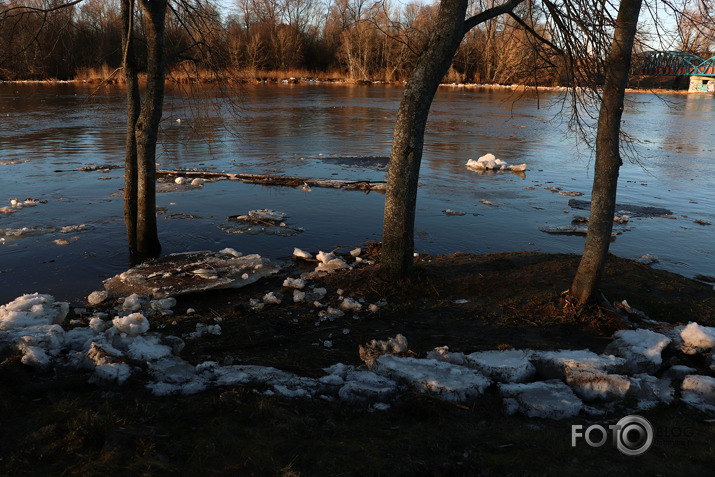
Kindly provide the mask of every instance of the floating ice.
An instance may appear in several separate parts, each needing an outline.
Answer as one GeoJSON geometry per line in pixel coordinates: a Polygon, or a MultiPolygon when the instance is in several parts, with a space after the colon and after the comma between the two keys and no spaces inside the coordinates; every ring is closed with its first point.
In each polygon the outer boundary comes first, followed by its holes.
{"type": "Polygon", "coordinates": [[[199,187],[203,186],[205,182],[203,179],[199,178],[194,178],[191,182],[191,186],[195,187],[199,187]]]}
{"type": "Polygon", "coordinates": [[[412,387],[420,391],[432,394],[451,401],[461,401],[473,399],[481,395],[491,382],[490,380],[477,371],[469,368],[431,359],[418,359],[410,357],[399,357],[391,355],[383,355],[376,359],[376,372],[393,379],[405,381],[412,387]]]}
{"type": "Polygon", "coordinates": [[[535,417],[553,419],[563,419],[575,416],[580,412],[583,404],[567,385],[559,381],[546,381],[523,384],[514,383],[504,384],[499,384],[499,390],[504,398],[503,403],[505,414],[513,414],[519,412],[529,417],[535,417]]]}
{"type": "Polygon", "coordinates": [[[294,248],[293,257],[301,259],[308,260],[313,259],[313,255],[309,253],[302,250],[298,248],[294,248]]]}
{"type": "Polygon", "coordinates": [[[494,170],[507,170],[517,172],[521,172],[525,171],[527,166],[526,164],[516,165],[508,165],[505,161],[496,158],[493,154],[489,153],[481,157],[477,160],[469,159],[466,164],[467,168],[477,171],[494,170]]]}
{"type": "Polygon", "coordinates": [[[636,262],[646,265],[650,265],[654,263],[656,263],[660,260],[655,256],[650,254],[644,254],[644,255],[637,259],[636,258],[636,262]]]}
{"type": "Polygon", "coordinates": [[[177,185],[184,185],[187,183],[187,179],[184,177],[176,177],[174,181],[177,185]]]}

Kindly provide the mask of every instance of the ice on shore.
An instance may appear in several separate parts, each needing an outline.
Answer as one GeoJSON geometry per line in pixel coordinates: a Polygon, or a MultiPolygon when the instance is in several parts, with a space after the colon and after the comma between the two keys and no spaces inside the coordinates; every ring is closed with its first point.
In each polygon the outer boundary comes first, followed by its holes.
{"type": "Polygon", "coordinates": [[[679,330],[679,334],[682,341],[682,351],[688,354],[697,354],[695,353],[706,351],[715,347],[715,328],[700,325],[695,322],[690,322],[688,325],[679,330]]]}
{"type": "Polygon", "coordinates": [[[715,416],[715,378],[709,376],[695,375],[687,375],[684,379],[681,387],[682,393],[681,399],[691,406],[711,416],[715,416]]]}
{"type": "Polygon", "coordinates": [[[490,380],[476,370],[431,359],[418,359],[411,357],[400,357],[388,354],[379,357],[375,360],[376,365],[375,369],[377,373],[395,380],[405,382],[411,387],[421,392],[428,393],[450,401],[462,401],[474,399],[481,395],[487,387],[491,384],[490,380]]]}
{"type": "Polygon", "coordinates": [[[583,406],[582,402],[567,385],[560,381],[543,381],[525,384],[515,383],[505,383],[499,384],[499,390],[503,397],[503,404],[504,412],[510,415],[518,412],[530,417],[535,417],[559,420],[575,416],[580,412],[583,406]]]}
{"type": "Polygon", "coordinates": [[[605,349],[605,353],[611,354],[625,358],[627,363],[626,368],[630,373],[645,373],[654,374],[659,370],[662,364],[662,358],[661,353],[672,340],[666,336],[646,329],[638,329],[636,330],[621,330],[614,333],[614,341],[609,344],[605,349]]]}
{"type": "Polygon", "coordinates": [[[510,165],[506,162],[500,159],[498,159],[492,154],[490,153],[480,157],[478,160],[471,159],[470,158],[466,164],[467,168],[477,171],[498,170],[507,170],[515,172],[522,172],[526,170],[527,166],[526,164],[516,165],[510,165]]]}
{"type": "Polygon", "coordinates": [[[109,279],[104,282],[105,289],[111,294],[125,296],[134,293],[138,295],[149,295],[159,299],[214,289],[229,288],[239,288],[276,273],[280,270],[279,266],[256,254],[236,257],[237,252],[229,253],[223,251],[218,253],[210,252],[194,252],[173,254],[154,260],[150,260],[109,279]]]}
{"type": "Polygon", "coordinates": [[[532,380],[536,373],[536,369],[530,361],[530,352],[519,350],[493,350],[473,353],[465,356],[465,365],[476,368],[486,376],[498,382],[521,383],[527,382],[532,380]]]}
{"type": "Polygon", "coordinates": [[[374,339],[364,345],[359,345],[359,355],[363,362],[365,362],[368,367],[373,367],[377,358],[386,354],[391,354],[400,355],[408,352],[408,345],[407,338],[401,334],[397,334],[396,336],[385,341],[374,339]]]}
{"type": "Polygon", "coordinates": [[[313,259],[313,255],[309,253],[302,250],[298,248],[294,248],[293,257],[300,259],[306,260],[310,260],[313,259]]]}
{"type": "Polygon", "coordinates": [[[35,294],[26,294],[5,305],[0,306],[0,330],[6,330],[29,327],[39,325],[49,325],[62,323],[69,311],[69,304],[65,302],[56,302],[53,296],[45,294],[33,293],[35,294]]]}
{"type": "Polygon", "coordinates": [[[559,379],[565,381],[572,372],[576,370],[588,370],[602,371],[608,373],[618,373],[624,370],[626,362],[624,358],[618,357],[611,355],[598,355],[588,350],[562,350],[558,351],[537,351],[533,352],[531,360],[536,368],[538,375],[545,379],[559,379]]]}

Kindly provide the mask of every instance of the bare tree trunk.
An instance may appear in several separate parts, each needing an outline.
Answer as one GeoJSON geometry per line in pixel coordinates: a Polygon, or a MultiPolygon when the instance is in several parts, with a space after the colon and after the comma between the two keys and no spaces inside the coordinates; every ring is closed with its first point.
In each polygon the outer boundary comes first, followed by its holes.
{"type": "Polygon", "coordinates": [[[522,0],[511,0],[465,20],[468,0],[442,0],[429,40],[410,75],[398,112],[394,131],[388,178],[382,240],[381,268],[388,276],[397,277],[405,276],[412,269],[414,248],[414,226],[419,172],[423,149],[425,128],[431,104],[440,82],[448,70],[458,47],[467,31],[475,26],[499,15],[512,11],[522,0]]]}
{"type": "Polygon", "coordinates": [[[122,26],[123,24],[122,37],[123,63],[124,74],[127,90],[127,130],[125,148],[124,214],[129,250],[134,252],[137,248],[137,154],[135,128],[140,108],[140,101],[133,32],[133,22],[134,0],[122,0],[121,4],[122,26]]]}
{"type": "Polygon", "coordinates": [[[166,57],[164,36],[167,0],[140,0],[146,19],[145,25],[147,40],[147,84],[142,106],[135,129],[137,148],[138,191],[137,210],[137,253],[149,256],[158,256],[162,250],[158,237],[156,218],[156,165],[155,161],[159,127],[163,107],[166,65],[166,57]]]}
{"type": "Polygon", "coordinates": [[[612,47],[608,60],[606,76],[598,122],[598,128],[596,142],[596,156],[589,226],[583,255],[569,294],[581,305],[591,299],[601,278],[607,259],[613,225],[619,169],[622,164],[620,153],[620,129],[624,103],[625,89],[628,83],[633,44],[642,0],[621,0],[614,35],[612,47]]]}

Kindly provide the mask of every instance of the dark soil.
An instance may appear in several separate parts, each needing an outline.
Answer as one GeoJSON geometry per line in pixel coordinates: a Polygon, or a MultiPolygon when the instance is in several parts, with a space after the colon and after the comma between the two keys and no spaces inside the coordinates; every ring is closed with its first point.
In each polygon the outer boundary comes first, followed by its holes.
{"type": "MultiPolygon", "coordinates": [[[[11,355],[0,364],[0,475],[492,475],[709,475],[715,458],[715,429],[705,416],[680,403],[639,413],[653,423],[657,434],[653,446],[640,457],[625,457],[609,444],[593,449],[582,441],[571,447],[571,425],[611,424],[632,412],[628,402],[620,403],[614,412],[600,419],[580,417],[557,422],[502,414],[499,393],[492,387],[474,403],[455,404],[413,392],[403,394],[388,410],[371,412],[368,405],[282,399],[264,396],[242,387],[213,389],[188,397],[154,397],[137,377],[121,388],[87,384],[87,376],[57,369],[50,374],[33,372],[11,355]]],[[[420,257],[413,279],[396,282],[381,279],[376,265],[338,273],[310,283],[328,288],[326,301],[337,307],[338,291],[367,303],[388,301],[376,314],[363,311],[316,325],[317,313],[308,303],[293,304],[279,277],[244,288],[180,297],[171,318],[151,318],[153,330],[179,336],[194,330],[197,322],[214,323],[219,318],[223,334],[189,341],[181,356],[192,362],[215,361],[272,366],[306,376],[324,376],[322,368],[338,363],[361,365],[357,347],[373,339],[386,339],[400,333],[407,337],[412,352],[421,357],[438,345],[466,353],[496,348],[583,349],[602,352],[614,330],[630,326],[614,313],[598,306],[578,309],[563,299],[578,264],[577,256],[522,253],[420,257]],[[283,304],[253,311],[247,303],[269,291],[283,291],[283,304]],[[190,306],[197,313],[185,315],[190,306]]],[[[626,301],[655,320],[678,324],[693,321],[715,327],[715,292],[711,285],[611,256],[601,290],[610,301],[626,301]]]]}

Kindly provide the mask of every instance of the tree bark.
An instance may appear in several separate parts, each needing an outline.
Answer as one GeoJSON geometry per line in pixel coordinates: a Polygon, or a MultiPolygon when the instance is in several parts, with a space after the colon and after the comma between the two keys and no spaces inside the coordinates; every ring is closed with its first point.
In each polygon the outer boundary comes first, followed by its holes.
{"type": "Polygon", "coordinates": [[[156,218],[156,146],[158,139],[159,124],[161,119],[163,107],[166,64],[165,39],[165,21],[167,9],[167,0],[139,0],[144,11],[147,45],[147,84],[140,113],[135,128],[137,151],[137,253],[148,256],[159,256],[161,247],[158,237],[156,218]]]}
{"type": "Polygon", "coordinates": [[[620,152],[620,129],[624,103],[625,90],[628,83],[633,46],[642,0],[621,0],[614,35],[612,48],[608,58],[606,76],[599,115],[596,143],[596,154],[589,226],[583,255],[569,294],[581,305],[585,304],[593,297],[604,270],[608,254],[614,218],[619,170],[622,163],[620,152]]]}
{"type": "Polygon", "coordinates": [[[135,130],[140,108],[140,99],[134,42],[133,27],[134,0],[121,0],[122,30],[123,68],[127,91],[127,129],[125,147],[124,213],[128,244],[130,251],[137,251],[137,150],[135,130]]]}
{"type": "Polygon", "coordinates": [[[381,270],[389,276],[396,278],[405,276],[412,269],[414,248],[414,225],[419,174],[423,149],[425,128],[431,104],[440,82],[448,70],[457,49],[467,31],[475,26],[499,15],[512,11],[522,0],[511,0],[465,20],[468,0],[442,0],[429,40],[410,75],[398,111],[394,130],[388,177],[382,239],[381,270]]]}

